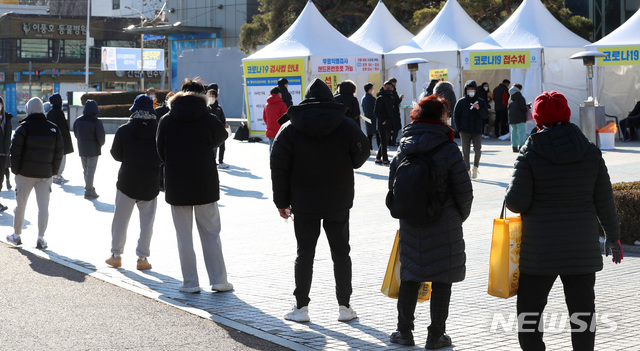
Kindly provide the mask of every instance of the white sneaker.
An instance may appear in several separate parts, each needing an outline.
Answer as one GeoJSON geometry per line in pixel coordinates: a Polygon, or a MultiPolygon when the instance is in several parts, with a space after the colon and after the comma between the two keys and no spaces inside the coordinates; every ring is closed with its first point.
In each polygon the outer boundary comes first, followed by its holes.
{"type": "Polygon", "coordinates": [[[221,292],[231,291],[234,288],[232,284],[227,282],[227,283],[216,284],[212,285],[211,289],[214,291],[221,292]]]}
{"type": "Polygon", "coordinates": [[[202,290],[201,289],[199,286],[195,287],[187,287],[183,285],[180,285],[178,289],[180,292],[191,293],[198,293],[202,290]]]}
{"type": "Polygon", "coordinates": [[[352,320],[358,317],[355,311],[350,307],[343,306],[339,306],[339,314],[338,321],[343,321],[343,322],[352,320]]]}
{"type": "Polygon", "coordinates": [[[229,167],[230,166],[226,164],[222,162],[223,163],[218,164],[217,167],[217,168],[222,169],[228,169],[229,167]]]}
{"type": "Polygon", "coordinates": [[[475,166],[473,166],[471,172],[471,179],[476,179],[479,173],[478,168],[475,166]]]}
{"type": "Polygon", "coordinates": [[[20,236],[14,233],[14,234],[6,236],[6,241],[12,244],[17,246],[22,244],[20,236]]]}
{"type": "Polygon", "coordinates": [[[284,319],[287,320],[298,322],[309,322],[310,320],[308,313],[308,306],[303,306],[303,307],[299,309],[294,305],[291,311],[284,316],[284,319]]]}

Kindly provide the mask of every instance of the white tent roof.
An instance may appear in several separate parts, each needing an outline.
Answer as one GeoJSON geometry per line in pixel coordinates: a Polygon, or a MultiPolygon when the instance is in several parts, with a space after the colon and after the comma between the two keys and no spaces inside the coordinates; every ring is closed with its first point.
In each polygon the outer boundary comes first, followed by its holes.
{"type": "Polygon", "coordinates": [[[313,55],[372,55],[374,53],[360,46],[346,38],[327,21],[318,10],[311,0],[309,1],[295,22],[278,38],[270,44],[252,55],[246,58],[248,60],[297,57],[305,57],[313,55]]]}
{"type": "Polygon", "coordinates": [[[515,12],[511,15],[507,21],[489,36],[485,38],[481,41],[465,49],[466,50],[523,49],[532,48],[565,48],[582,47],[590,43],[569,30],[557,20],[553,16],[542,3],[541,0],[524,0],[515,12]]]}
{"type": "Polygon", "coordinates": [[[428,25],[413,38],[404,45],[391,52],[393,54],[450,51],[456,51],[476,43],[490,34],[476,23],[457,2],[457,0],[448,0],[445,5],[429,25],[428,25]]]}
{"type": "Polygon", "coordinates": [[[412,39],[414,35],[401,25],[393,16],[381,0],[379,0],[378,4],[367,20],[349,39],[353,42],[376,53],[383,54],[389,52],[412,39]]]}
{"type": "Polygon", "coordinates": [[[606,36],[590,45],[591,47],[608,46],[631,46],[640,45],[640,38],[637,33],[640,33],[640,9],[636,13],[623,24],[615,30],[606,36]]]}

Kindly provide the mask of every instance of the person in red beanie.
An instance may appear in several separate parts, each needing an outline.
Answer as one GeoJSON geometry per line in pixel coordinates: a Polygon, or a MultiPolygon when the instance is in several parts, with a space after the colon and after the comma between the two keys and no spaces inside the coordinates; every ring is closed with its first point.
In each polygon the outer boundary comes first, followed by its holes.
{"type": "Polygon", "coordinates": [[[267,98],[267,102],[263,109],[263,120],[266,125],[266,130],[265,134],[269,141],[269,152],[271,152],[274,139],[280,127],[278,119],[287,112],[287,105],[283,101],[281,91],[279,87],[273,87],[270,92],[271,95],[267,98]]]}
{"type": "Polygon", "coordinates": [[[572,346],[574,350],[594,350],[595,336],[595,273],[603,268],[599,235],[599,226],[603,227],[606,238],[605,254],[613,253],[613,262],[620,263],[623,257],[618,219],[609,176],[600,150],[586,138],[577,126],[569,122],[571,113],[565,97],[560,92],[545,92],[536,98],[533,115],[539,131],[529,137],[523,146],[515,163],[511,181],[506,193],[506,206],[512,211],[522,215],[522,236],[519,267],[520,273],[517,304],[519,339],[522,350],[545,350],[543,339],[543,313],[549,293],[558,275],[562,281],[570,317],[572,346]]]}

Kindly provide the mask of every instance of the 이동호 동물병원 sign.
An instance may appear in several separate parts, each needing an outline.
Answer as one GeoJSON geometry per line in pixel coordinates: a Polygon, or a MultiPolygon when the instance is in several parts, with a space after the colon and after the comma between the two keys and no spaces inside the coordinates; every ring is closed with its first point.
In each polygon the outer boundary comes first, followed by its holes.
{"type": "MultiPolygon", "coordinates": [[[[140,71],[141,61],[141,50],[136,48],[102,47],[101,52],[101,71],[140,71]]],[[[164,49],[144,49],[144,71],[164,71],[164,49]]]]}
{"type": "Polygon", "coordinates": [[[266,125],[262,119],[264,106],[270,94],[270,90],[277,85],[279,78],[286,78],[288,81],[288,90],[292,97],[293,104],[301,102],[304,89],[305,58],[295,58],[293,59],[282,59],[251,61],[244,61],[245,91],[247,102],[249,128],[251,132],[262,132],[266,131],[266,125]]]}

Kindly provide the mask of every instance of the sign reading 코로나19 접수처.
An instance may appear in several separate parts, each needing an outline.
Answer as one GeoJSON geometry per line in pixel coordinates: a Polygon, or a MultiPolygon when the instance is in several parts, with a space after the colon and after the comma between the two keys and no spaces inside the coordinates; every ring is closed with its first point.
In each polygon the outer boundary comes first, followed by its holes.
{"type": "Polygon", "coordinates": [[[286,78],[288,81],[288,89],[294,104],[299,103],[302,99],[304,88],[305,58],[297,58],[295,59],[284,59],[253,61],[244,61],[245,91],[247,102],[249,128],[251,132],[264,132],[266,129],[266,125],[262,119],[264,106],[270,94],[270,90],[277,85],[277,81],[281,78],[286,78]]]}
{"type": "Polygon", "coordinates": [[[469,69],[503,69],[530,68],[538,65],[538,60],[533,50],[518,50],[516,51],[494,51],[472,52],[467,53],[468,56],[464,57],[464,68],[469,69]]]}
{"type": "Polygon", "coordinates": [[[640,46],[621,46],[619,47],[598,47],[597,50],[605,55],[605,57],[597,57],[597,65],[600,66],[625,65],[640,65],[640,46]]]}

